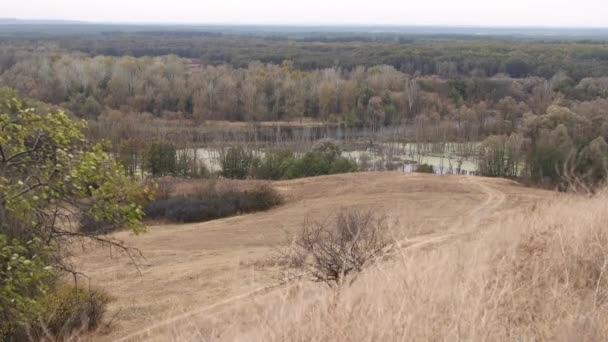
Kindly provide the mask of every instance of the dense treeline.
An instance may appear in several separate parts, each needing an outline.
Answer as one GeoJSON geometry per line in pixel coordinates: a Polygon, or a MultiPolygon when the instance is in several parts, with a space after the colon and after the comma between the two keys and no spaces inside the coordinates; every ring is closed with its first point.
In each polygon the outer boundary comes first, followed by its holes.
{"type": "Polygon", "coordinates": [[[529,178],[536,182],[558,185],[563,188],[574,186],[596,187],[606,180],[608,169],[608,117],[606,111],[607,101],[603,100],[593,111],[580,107],[575,108],[576,112],[568,108],[556,106],[549,107],[546,113],[539,115],[527,114],[518,132],[509,135],[491,136],[485,139],[481,146],[479,160],[481,174],[498,177],[522,177],[529,178]]]}
{"type": "Polygon", "coordinates": [[[593,78],[589,77],[576,81],[565,72],[558,72],[548,79],[536,77],[514,78],[501,74],[490,77],[459,78],[457,72],[450,78],[404,73],[388,65],[366,67],[362,66],[349,70],[338,67],[308,71],[297,70],[291,61],[285,61],[280,64],[264,64],[252,61],[247,68],[237,68],[227,65],[214,66],[193,64],[192,61],[174,56],[133,58],[129,57],[90,57],[62,53],[20,52],[20,56],[9,66],[1,69],[0,84],[17,89],[23,95],[68,108],[78,116],[92,119],[115,110],[126,113],[150,113],[155,117],[192,119],[199,122],[208,120],[259,121],[294,120],[308,118],[329,122],[342,122],[374,128],[411,121],[436,122],[447,119],[463,130],[468,138],[514,131],[526,112],[542,115],[551,104],[559,103],[568,107],[577,106],[586,110],[598,104],[598,100],[608,96],[608,77],[593,78]]]}
{"type": "Polygon", "coordinates": [[[109,32],[93,35],[63,35],[53,36],[34,34],[0,38],[8,44],[30,48],[44,46],[53,49],[84,53],[90,56],[103,55],[119,57],[124,56],[136,57],[174,55],[213,65],[228,64],[238,68],[246,68],[251,61],[259,60],[263,63],[279,64],[285,60],[292,60],[298,70],[311,70],[338,67],[349,71],[359,66],[389,65],[407,74],[440,75],[445,77],[478,75],[491,76],[501,72],[513,77],[537,76],[549,78],[559,71],[564,71],[576,80],[591,76],[608,76],[608,46],[600,41],[590,42],[522,40],[507,37],[482,40],[474,36],[424,36],[389,34],[338,34],[320,33],[304,35],[281,33],[263,35],[229,34],[217,32],[207,32],[161,31],[157,32],[109,32]]]}

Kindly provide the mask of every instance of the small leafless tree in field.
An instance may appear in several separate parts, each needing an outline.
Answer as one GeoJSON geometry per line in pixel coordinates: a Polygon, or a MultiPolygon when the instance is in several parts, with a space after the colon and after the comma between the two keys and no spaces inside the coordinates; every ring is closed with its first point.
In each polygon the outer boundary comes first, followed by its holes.
{"type": "Polygon", "coordinates": [[[304,271],[305,276],[309,277],[314,281],[326,283],[329,287],[339,287],[348,278],[353,281],[357,273],[361,272],[365,266],[373,262],[391,248],[392,244],[386,217],[372,213],[354,210],[341,210],[333,222],[318,222],[307,219],[302,230],[288,249],[282,252],[281,256],[290,270],[296,269],[304,271]]]}

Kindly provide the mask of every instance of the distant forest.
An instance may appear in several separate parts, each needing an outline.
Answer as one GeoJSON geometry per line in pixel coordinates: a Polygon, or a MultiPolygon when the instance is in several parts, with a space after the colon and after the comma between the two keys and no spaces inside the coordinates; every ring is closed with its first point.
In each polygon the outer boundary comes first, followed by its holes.
{"type": "MultiPolygon", "coordinates": [[[[392,126],[407,126],[413,128],[416,141],[486,141],[480,153],[492,161],[509,160],[502,166],[488,162],[487,175],[507,175],[516,171],[522,152],[526,154],[529,173],[538,178],[559,176],[559,170],[569,165],[588,165],[572,171],[599,180],[608,163],[608,43],[598,38],[581,41],[571,37],[511,36],[480,37],[473,35],[331,32],[327,33],[279,32],[271,30],[222,32],[218,29],[207,32],[171,30],[159,31],[87,32],[79,34],[72,29],[62,33],[10,32],[0,27],[0,86],[15,89],[20,95],[65,108],[76,116],[88,119],[108,138],[118,144],[145,128],[148,132],[165,127],[169,121],[191,128],[213,121],[310,121],[364,128],[373,132],[392,126]]],[[[143,140],[149,135],[139,132],[143,140]]]]}
{"type": "Polygon", "coordinates": [[[514,122],[527,112],[541,114],[551,105],[558,102],[569,107],[606,98],[608,94],[608,43],[597,41],[547,40],[504,36],[493,39],[462,35],[412,35],[335,32],[315,33],[261,31],[254,34],[186,31],[104,32],[81,34],[69,31],[63,34],[35,33],[4,33],[0,38],[0,84],[18,90],[22,95],[65,107],[78,116],[93,119],[107,112],[148,113],[155,117],[190,119],[201,122],[207,120],[254,121],[294,120],[303,118],[360,125],[392,125],[415,119],[418,115],[454,119],[464,116],[484,116],[476,122],[514,122]]]}
{"type": "Polygon", "coordinates": [[[251,61],[279,64],[286,60],[292,61],[297,69],[308,70],[336,67],[350,71],[358,66],[390,65],[402,72],[410,74],[439,75],[448,77],[477,75],[492,76],[498,73],[505,73],[512,77],[537,76],[549,78],[561,70],[577,80],[591,76],[605,76],[608,72],[608,48],[600,37],[608,40],[608,35],[581,40],[574,40],[569,36],[532,37],[526,36],[504,36],[454,35],[434,33],[422,35],[389,33],[339,32],[318,32],[304,33],[300,32],[260,31],[253,33],[224,33],[217,28],[208,32],[190,31],[160,31],[126,32],[103,31],[84,34],[78,31],[78,25],[63,33],[5,32],[0,24],[0,41],[3,47],[36,48],[85,53],[90,56],[102,55],[115,57],[126,56],[134,57],[175,55],[184,58],[193,59],[202,64],[228,64],[237,68],[247,67],[251,61]]]}

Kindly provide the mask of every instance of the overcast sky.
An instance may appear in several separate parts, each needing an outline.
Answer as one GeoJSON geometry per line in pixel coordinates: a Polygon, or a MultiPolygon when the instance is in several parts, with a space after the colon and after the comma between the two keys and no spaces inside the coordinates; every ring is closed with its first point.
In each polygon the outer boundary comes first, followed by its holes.
{"type": "Polygon", "coordinates": [[[455,25],[478,26],[565,26],[608,27],[608,0],[296,0],[101,0],[0,0],[0,17],[31,19],[65,19],[113,22],[207,23],[258,24],[371,24],[394,25],[455,25]]]}

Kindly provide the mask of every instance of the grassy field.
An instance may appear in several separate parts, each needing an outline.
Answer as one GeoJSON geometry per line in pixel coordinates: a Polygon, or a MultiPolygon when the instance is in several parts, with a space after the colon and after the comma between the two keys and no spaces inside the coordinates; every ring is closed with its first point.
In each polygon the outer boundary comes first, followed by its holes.
{"type": "MultiPolygon", "coordinates": [[[[553,193],[524,187],[512,181],[471,177],[392,173],[359,173],[354,174],[275,182],[270,184],[287,199],[284,205],[269,211],[197,224],[165,225],[151,226],[146,234],[139,236],[117,233],[115,237],[141,250],[145,257],[138,271],[129,258],[117,255],[109,262],[107,250],[86,247],[76,251],[73,259],[91,279],[91,284],[109,290],[117,298],[111,305],[110,316],[116,315],[114,322],[94,337],[99,340],[189,340],[212,339],[245,340],[243,336],[259,336],[259,340],[284,340],[280,337],[296,328],[291,320],[317,310],[325,310],[323,299],[327,290],[308,284],[282,284],[278,270],[270,260],[277,248],[286,243],[289,234],[297,232],[306,218],[327,219],[339,209],[355,207],[386,213],[392,222],[393,235],[403,254],[369,273],[382,272],[383,267],[397,267],[399,271],[386,273],[388,283],[382,282],[382,289],[374,290],[379,275],[364,278],[355,284],[344,299],[371,291],[378,294],[378,305],[384,305],[386,291],[409,297],[414,293],[400,289],[400,283],[390,286],[394,276],[413,276],[409,269],[419,271],[420,265],[444,258],[447,264],[435,264],[423,272],[416,286],[435,286],[441,281],[428,278],[438,272],[451,275],[459,260],[451,260],[450,253],[469,253],[462,244],[477,240],[493,227],[500,226],[515,217],[526,217],[542,202],[555,197],[553,193]],[[279,324],[277,315],[288,314],[290,318],[279,324]],[[256,335],[249,335],[252,328],[256,328],[256,335]]],[[[387,312],[385,325],[396,319],[395,312],[387,312]]],[[[294,340],[307,340],[308,335],[294,332],[294,340]]],[[[177,191],[187,191],[188,184],[183,184],[177,191]]],[[[451,295],[442,283],[443,295],[451,295]]],[[[408,306],[407,312],[423,309],[408,306]]],[[[324,319],[325,312],[319,312],[317,319],[324,319]]],[[[350,340],[345,335],[334,340],[350,340]]],[[[328,321],[318,323],[323,325],[332,324],[328,321]]],[[[368,340],[378,340],[366,334],[368,340]]],[[[328,340],[320,334],[318,340],[328,340]]],[[[466,294],[454,292],[457,297],[466,294]]]]}

